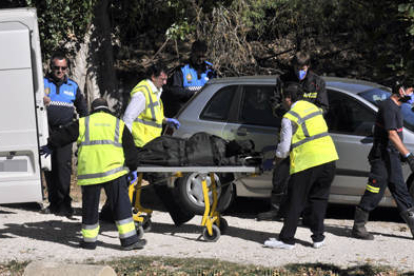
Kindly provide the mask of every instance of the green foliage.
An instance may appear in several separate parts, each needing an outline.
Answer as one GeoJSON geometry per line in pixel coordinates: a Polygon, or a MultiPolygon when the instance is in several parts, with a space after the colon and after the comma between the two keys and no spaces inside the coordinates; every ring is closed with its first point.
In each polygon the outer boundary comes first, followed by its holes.
{"type": "Polygon", "coordinates": [[[37,11],[39,28],[42,52],[44,60],[48,58],[56,48],[62,47],[66,43],[70,42],[81,43],[88,26],[91,22],[94,14],[94,7],[97,1],[98,0],[21,0],[19,1],[8,0],[0,5],[0,8],[9,7],[7,8],[18,7],[35,7],[37,11]]]}

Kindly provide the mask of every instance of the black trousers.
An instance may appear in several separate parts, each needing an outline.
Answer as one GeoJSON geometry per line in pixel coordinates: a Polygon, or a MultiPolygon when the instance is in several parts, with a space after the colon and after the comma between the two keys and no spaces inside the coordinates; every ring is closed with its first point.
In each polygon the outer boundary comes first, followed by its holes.
{"type": "MultiPolygon", "coordinates": [[[[99,220],[99,209],[100,193],[102,188],[104,189],[107,197],[106,203],[109,209],[113,214],[115,221],[121,221],[125,219],[132,218],[132,209],[127,190],[127,180],[125,175],[112,181],[101,184],[82,186],[82,224],[87,225],[91,225],[98,224],[99,220]]],[[[138,235],[133,235],[133,236],[121,239],[121,245],[126,246],[130,245],[138,241],[138,235]]]]}
{"type": "Polygon", "coordinates": [[[371,169],[367,187],[363,195],[359,204],[359,207],[369,213],[377,207],[384,194],[387,185],[397,204],[399,211],[402,212],[414,206],[414,203],[403,177],[402,168],[400,158],[398,153],[389,152],[382,154],[381,158],[370,160],[371,169]]]}
{"type": "Polygon", "coordinates": [[[45,178],[47,183],[48,193],[48,199],[50,203],[53,207],[58,208],[62,205],[64,205],[69,208],[72,200],[70,196],[70,184],[72,169],[71,171],[72,159],[72,143],[63,147],[55,149],[51,155],[52,159],[52,170],[45,172],[45,178]]]}
{"type": "Polygon", "coordinates": [[[272,195],[282,195],[287,193],[287,189],[290,176],[290,158],[288,157],[286,158],[285,158],[277,165],[273,171],[272,183],[273,187],[272,188],[272,195]]]}
{"type": "Polygon", "coordinates": [[[326,212],[331,184],[335,175],[335,162],[330,162],[325,164],[302,171],[291,175],[288,188],[287,209],[283,227],[279,235],[279,239],[284,242],[290,244],[295,244],[294,236],[296,232],[299,218],[305,206],[309,207],[309,218],[310,229],[312,233],[312,239],[315,243],[324,240],[324,220],[326,212]]]}

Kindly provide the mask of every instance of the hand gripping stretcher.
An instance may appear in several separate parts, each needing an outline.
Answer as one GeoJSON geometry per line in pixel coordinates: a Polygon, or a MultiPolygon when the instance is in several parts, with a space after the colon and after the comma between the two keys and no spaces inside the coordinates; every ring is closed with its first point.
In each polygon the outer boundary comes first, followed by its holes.
{"type": "Polygon", "coordinates": [[[194,166],[176,167],[154,166],[142,166],[137,168],[138,176],[137,182],[132,183],[129,187],[129,195],[130,199],[133,204],[133,218],[137,226],[138,236],[142,237],[145,231],[149,231],[151,227],[151,218],[152,210],[144,208],[140,202],[143,173],[171,173],[173,177],[182,177],[184,173],[191,173],[195,172],[201,175],[202,183],[202,188],[205,207],[204,213],[202,218],[201,225],[205,227],[202,234],[204,239],[207,241],[213,242],[217,241],[222,233],[224,233],[228,225],[226,220],[220,216],[220,214],[217,209],[218,200],[217,187],[214,176],[215,173],[239,173],[248,174],[247,176],[257,174],[261,172],[260,166],[255,166],[242,165],[238,166],[194,166]],[[210,177],[211,181],[211,185],[207,186],[207,177],[210,177]],[[212,202],[210,203],[209,191],[212,195],[212,202]]]}

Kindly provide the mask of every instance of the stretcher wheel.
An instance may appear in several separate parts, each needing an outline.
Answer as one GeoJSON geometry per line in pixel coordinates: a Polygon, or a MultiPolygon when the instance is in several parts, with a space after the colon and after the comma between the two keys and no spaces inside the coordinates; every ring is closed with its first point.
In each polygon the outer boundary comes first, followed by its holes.
{"type": "Polygon", "coordinates": [[[214,224],[212,226],[212,235],[209,235],[207,228],[204,228],[203,231],[203,237],[206,241],[211,242],[216,242],[220,237],[220,230],[218,226],[214,224]]]}
{"type": "Polygon", "coordinates": [[[220,217],[219,222],[219,227],[221,234],[225,234],[226,230],[227,232],[228,227],[228,223],[226,219],[220,217]]]}
{"type": "Polygon", "coordinates": [[[143,226],[139,223],[136,222],[135,224],[138,238],[141,239],[143,236],[145,231],[144,230],[143,226]]]}
{"type": "Polygon", "coordinates": [[[152,221],[150,219],[146,219],[146,221],[145,219],[142,225],[144,231],[147,232],[151,231],[152,227],[152,221]]]}

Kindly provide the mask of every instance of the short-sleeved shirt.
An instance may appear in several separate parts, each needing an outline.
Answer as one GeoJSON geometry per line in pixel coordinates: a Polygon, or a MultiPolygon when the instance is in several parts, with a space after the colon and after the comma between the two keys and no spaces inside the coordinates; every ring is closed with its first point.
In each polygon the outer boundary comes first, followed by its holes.
{"type": "Polygon", "coordinates": [[[401,111],[401,107],[396,104],[391,98],[389,98],[380,103],[378,112],[377,114],[375,127],[374,132],[374,143],[377,143],[383,146],[387,146],[392,148],[396,150],[394,146],[390,140],[389,142],[388,133],[389,130],[396,130],[401,140],[403,140],[403,131],[402,133],[403,125],[403,119],[401,111]]]}

